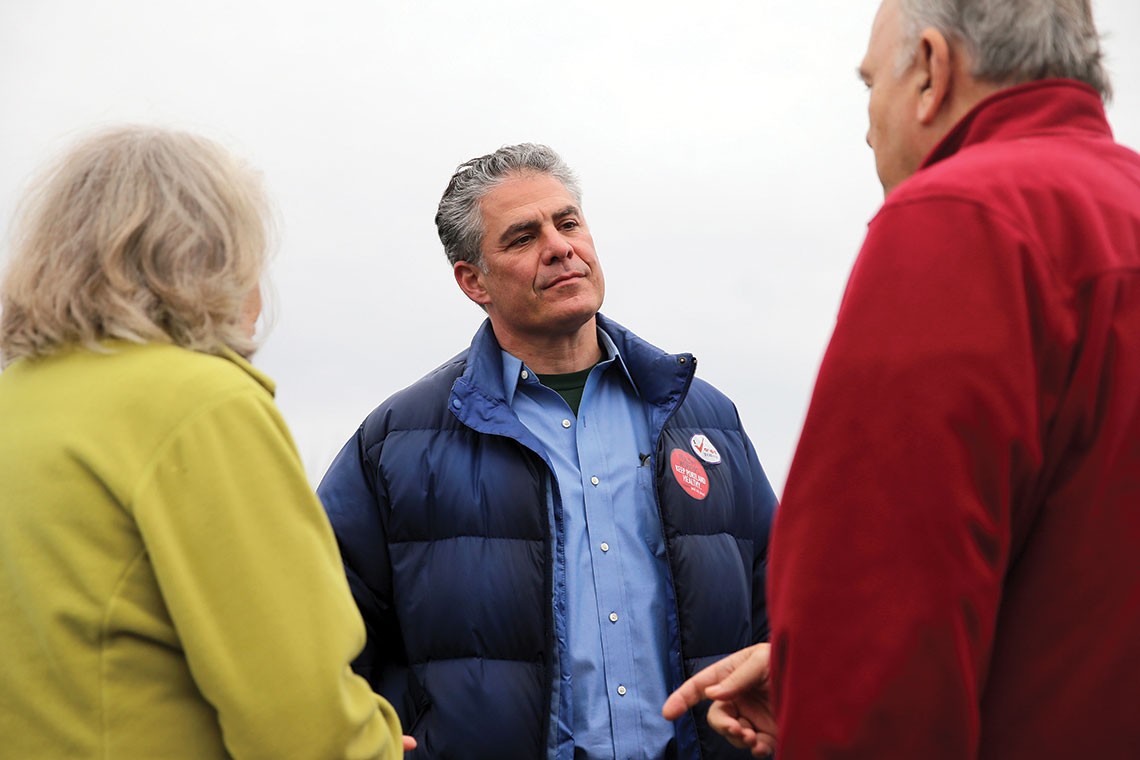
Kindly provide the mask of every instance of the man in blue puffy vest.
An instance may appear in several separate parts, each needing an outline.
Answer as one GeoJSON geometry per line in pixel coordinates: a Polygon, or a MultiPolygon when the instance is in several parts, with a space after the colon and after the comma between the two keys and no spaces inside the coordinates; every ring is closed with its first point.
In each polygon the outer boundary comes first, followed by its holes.
{"type": "Polygon", "coordinates": [[[768,531],[776,500],[730,400],[694,375],[694,357],[663,352],[599,314],[605,281],[582,210],[577,182],[560,157],[544,145],[513,145],[460,165],[443,195],[435,222],[460,289],[488,314],[468,349],[375,409],[336,458],[318,489],[337,535],[352,590],[367,624],[368,642],[354,667],[398,709],[405,730],[419,741],[411,757],[513,760],[600,758],[721,758],[745,756],[708,730],[702,709],[671,725],[659,713],[666,695],[692,673],[742,647],[767,638],[765,579],[768,531]]]}

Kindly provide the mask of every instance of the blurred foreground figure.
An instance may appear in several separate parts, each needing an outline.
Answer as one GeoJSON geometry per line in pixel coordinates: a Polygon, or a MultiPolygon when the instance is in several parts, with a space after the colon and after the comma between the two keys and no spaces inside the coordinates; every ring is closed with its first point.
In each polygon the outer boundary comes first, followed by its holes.
{"type": "Polygon", "coordinates": [[[2,284],[0,421],[0,755],[14,759],[395,758],[401,754],[397,716],[348,666],[366,638],[343,577],[335,540],[272,398],[273,384],[249,364],[266,248],[263,202],[257,179],[216,145],[185,134],[128,127],[84,141],[47,174],[31,197],[9,269],[2,284]]]}
{"type": "Polygon", "coordinates": [[[318,489],[340,542],[349,580],[369,630],[369,644],[354,666],[395,705],[420,745],[413,757],[469,760],[722,759],[741,755],[706,726],[703,709],[673,726],[660,715],[660,703],[685,677],[733,651],[767,637],[765,582],[768,531],[775,498],[732,402],[697,376],[692,355],[665,353],[599,313],[605,284],[575,177],[549,147],[522,143],[467,162],[456,170],[440,202],[436,222],[456,283],[488,316],[468,349],[374,410],[336,458],[318,489]]]}
{"type": "MultiPolygon", "coordinates": [[[[1114,142],[1101,104],[1109,89],[1088,2],[1077,0],[885,0],[878,14],[860,74],[870,88],[868,137],[887,196],[854,267],[818,381],[773,533],[771,592],[773,629],[770,685],[778,716],[780,758],[1140,758],[1140,337],[1140,157],[1114,142]]],[[[695,679],[666,705],[670,715],[731,669],[753,685],[716,705],[709,718],[740,742],[772,730],[765,712],[767,648],[758,647],[695,679]]]]}

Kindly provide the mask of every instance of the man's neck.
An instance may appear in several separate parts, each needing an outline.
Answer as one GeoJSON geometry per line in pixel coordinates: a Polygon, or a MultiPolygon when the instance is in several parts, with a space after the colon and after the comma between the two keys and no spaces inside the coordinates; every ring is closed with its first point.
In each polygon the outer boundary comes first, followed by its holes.
{"type": "Polygon", "coordinates": [[[493,325],[496,337],[502,349],[522,360],[530,369],[539,374],[564,374],[587,369],[602,359],[602,351],[597,335],[596,318],[592,318],[572,333],[539,335],[515,332],[493,325]]]}

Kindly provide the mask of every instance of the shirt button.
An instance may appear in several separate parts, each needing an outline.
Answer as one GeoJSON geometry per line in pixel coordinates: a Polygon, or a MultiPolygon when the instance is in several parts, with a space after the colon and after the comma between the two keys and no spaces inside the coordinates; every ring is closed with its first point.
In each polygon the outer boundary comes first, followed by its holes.
{"type": "Polygon", "coordinates": [[[528,379],[529,375],[528,371],[524,370],[523,369],[520,376],[522,380],[524,380],[528,379]]]}
{"type": "Polygon", "coordinates": [[[609,618],[612,623],[616,623],[618,621],[619,617],[617,613],[615,612],[611,612],[609,616],[609,618]]]}
{"type": "Polygon", "coordinates": [[[598,485],[600,481],[598,477],[595,476],[591,478],[591,483],[596,486],[598,485]]]}
{"type": "Polygon", "coordinates": [[[604,552],[608,552],[610,547],[608,543],[603,541],[600,545],[601,550],[604,552]]]}
{"type": "Polygon", "coordinates": [[[561,424],[565,428],[570,428],[572,424],[570,420],[568,419],[564,419],[561,424]]]}
{"type": "Polygon", "coordinates": [[[620,684],[617,688],[617,692],[620,696],[624,696],[627,692],[627,690],[625,686],[620,684]]]}

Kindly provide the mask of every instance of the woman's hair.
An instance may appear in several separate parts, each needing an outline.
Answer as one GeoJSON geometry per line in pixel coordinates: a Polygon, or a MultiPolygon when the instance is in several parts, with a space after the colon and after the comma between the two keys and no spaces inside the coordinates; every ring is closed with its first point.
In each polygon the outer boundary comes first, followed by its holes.
{"type": "Polygon", "coordinates": [[[12,257],[0,288],[0,367],[20,358],[42,356],[76,343],[97,350],[101,339],[170,343],[194,350],[217,354],[224,346],[248,357],[256,347],[242,320],[243,306],[261,278],[267,255],[268,211],[258,175],[214,142],[192,135],[158,128],[128,126],[87,137],[42,175],[24,200],[17,222],[12,257]]]}

